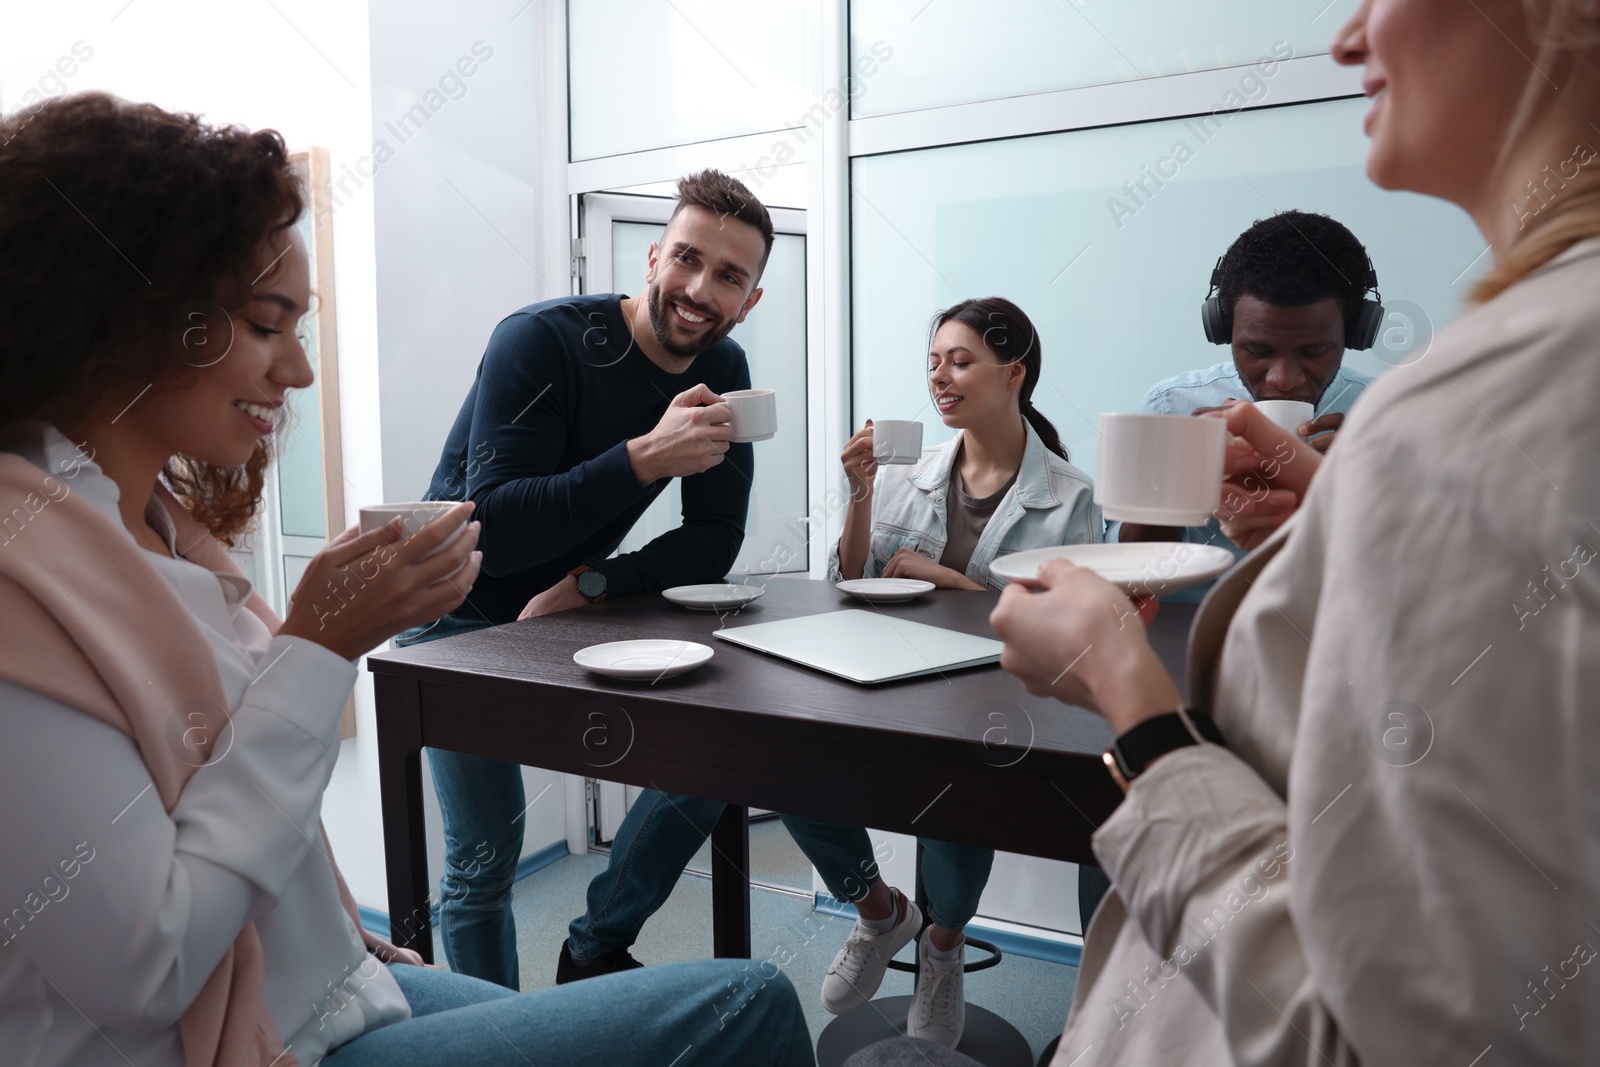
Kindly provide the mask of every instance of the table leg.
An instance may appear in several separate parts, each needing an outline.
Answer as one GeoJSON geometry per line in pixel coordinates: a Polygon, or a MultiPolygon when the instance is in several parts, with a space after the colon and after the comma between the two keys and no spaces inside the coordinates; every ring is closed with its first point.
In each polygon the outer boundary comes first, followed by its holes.
{"type": "Polygon", "coordinates": [[[374,678],[383,832],[385,849],[391,941],[398,946],[416,950],[426,962],[433,963],[433,949],[421,773],[422,736],[419,682],[379,674],[374,678]]]}
{"type": "Polygon", "coordinates": [[[748,809],[740,805],[729,804],[712,831],[712,868],[714,955],[720,958],[749,958],[751,954],[749,867],[748,809]]]}

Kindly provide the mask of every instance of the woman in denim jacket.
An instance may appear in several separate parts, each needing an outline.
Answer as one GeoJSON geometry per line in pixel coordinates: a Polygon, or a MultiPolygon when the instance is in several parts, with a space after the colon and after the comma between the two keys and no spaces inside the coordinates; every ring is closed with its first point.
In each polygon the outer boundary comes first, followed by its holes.
{"type": "MultiPolygon", "coordinates": [[[[962,302],[934,316],[928,361],[930,395],[945,424],[959,431],[953,440],[926,450],[917,465],[875,467],[871,421],[850,439],[841,457],[853,491],[843,533],[830,563],[833,580],[878,577],[923,579],[941,587],[978,590],[1005,585],[988,570],[998,555],[1052,545],[1101,542],[1104,524],[1087,475],[1069,463],[1056,430],[1030,401],[1041,371],[1040,342],[1029,318],[1010,300],[987,298],[962,302]]],[[[921,911],[905,894],[881,881],[866,830],[786,817],[803,844],[829,843],[811,857],[836,897],[856,903],[860,918],[823,980],[822,1001],[829,1011],[844,1015],[872,999],[889,961],[922,927],[921,911]]],[[[923,871],[931,922],[920,944],[921,969],[908,1019],[908,1034],[955,1048],[964,1027],[962,952],[965,924],[974,916],[995,855],[988,849],[923,839],[923,871]]]]}
{"type": "Polygon", "coordinates": [[[923,579],[943,588],[1000,589],[1006,583],[988,572],[996,556],[1042,546],[1101,542],[1104,522],[1093,498],[1091,478],[1069,462],[1056,430],[1030,400],[1041,371],[1040,345],[1030,319],[1012,302],[994,297],[965,301],[935,315],[929,357],[929,392],[945,424],[959,431],[952,441],[927,449],[916,465],[878,468],[874,461],[872,421],[850,439],[841,457],[852,489],[844,529],[829,563],[833,580],[882,577],[923,579]],[[974,545],[969,538],[981,528],[974,545]]]}

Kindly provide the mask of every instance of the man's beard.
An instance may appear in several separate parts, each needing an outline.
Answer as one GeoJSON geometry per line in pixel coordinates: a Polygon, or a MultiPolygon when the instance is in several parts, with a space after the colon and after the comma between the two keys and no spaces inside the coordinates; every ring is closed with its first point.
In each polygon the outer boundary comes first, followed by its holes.
{"type": "MultiPolygon", "coordinates": [[[[727,321],[713,327],[701,338],[687,344],[682,344],[672,340],[669,331],[669,308],[661,293],[659,286],[652,283],[647,290],[647,306],[652,327],[657,341],[669,354],[682,358],[694,358],[727,336],[736,323],[727,321]]],[[[692,311],[715,319],[715,313],[693,305],[692,311]]]]}

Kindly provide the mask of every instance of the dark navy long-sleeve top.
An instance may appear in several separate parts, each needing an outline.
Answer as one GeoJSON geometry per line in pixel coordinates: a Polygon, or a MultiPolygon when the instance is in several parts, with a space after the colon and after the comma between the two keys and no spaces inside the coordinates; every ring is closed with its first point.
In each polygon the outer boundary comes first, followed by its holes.
{"type": "Polygon", "coordinates": [[[752,445],[733,444],[719,465],[682,480],[682,523],[634,552],[607,559],[670,479],[641,486],[629,460],[625,443],[652,430],[675,395],[702,383],[716,393],[749,388],[750,376],[743,348],[726,337],[696,357],[686,372],[674,376],[660,369],[633,341],[616,293],[561,298],[525,307],[497,324],[474,381],[448,436],[426,498],[476,501],[484,565],[467,601],[453,614],[498,623],[514,620],[529,599],[560,581],[572,568],[586,564],[605,574],[610,597],[657,591],[675,585],[719,581],[731,567],[742,544],[753,471],[752,445]]]}

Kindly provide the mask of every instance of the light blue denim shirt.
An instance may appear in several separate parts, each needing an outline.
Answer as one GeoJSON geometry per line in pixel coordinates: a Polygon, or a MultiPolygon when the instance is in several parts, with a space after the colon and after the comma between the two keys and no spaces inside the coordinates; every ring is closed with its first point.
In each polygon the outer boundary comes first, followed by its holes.
{"type": "MultiPolygon", "coordinates": [[[[1157,382],[1148,389],[1137,411],[1146,414],[1190,415],[1198,408],[1219,406],[1227,399],[1251,400],[1251,396],[1231,359],[1206,368],[1185,372],[1157,382]]],[[[1374,377],[1342,365],[1315,407],[1315,416],[1333,413],[1346,414],[1367,386],[1373,382],[1374,377]]],[[[1186,528],[1182,540],[1186,542],[1215,545],[1229,549],[1238,559],[1246,555],[1222,533],[1219,522],[1213,518],[1204,526],[1186,528]]],[[[1198,603],[1213,583],[1207,583],[1163,599],[1175,602],[1198,603]]],[[[1111,522],[1104,538],[1109,542],[1120,541],[1120,522],[1111,522]]]]}
{"type": "MultiPolygon", "coordinates": [[[[1097,543],[1103,539],[1104,519],[1094,500],[1091,478],[1045,446],[1031,426],[1026,426],[1027,443],[1015,483],[998,504],[974,550],[964,574],[973,581],[998,591],[1007,582],[988,573],[990,563],[998,556],[1034,548],[1066,544],[1097,543]]],[[[885,566],[901,547],[907,547],[936,562],[943,556],[948,534],[947,502],[950,476],[962,440],[959,432],[953,440],[925,450],[916,465],[880,465],[875,479],[870,547],[862,578],[881,578],[885,566]]],[[[842,580],[837,543],[830,554],[830,580],[842,580]]]]}
{"type": "MultiPolygon", "coordinates": [[[[1251,400],[1251,396],[1234,363],[1231,359],[1206,368],[1189,371],[1159,381],[1148,389],[1137,413],[1190,415],[1198,408],[1219,406],[1227,399],[1251,400]]],[[[1375,379],[1371,376],[1342,365],[1314,409],[1317,416],[1333,413],[1346,414],[1364,389],[1375,379]]]]}

